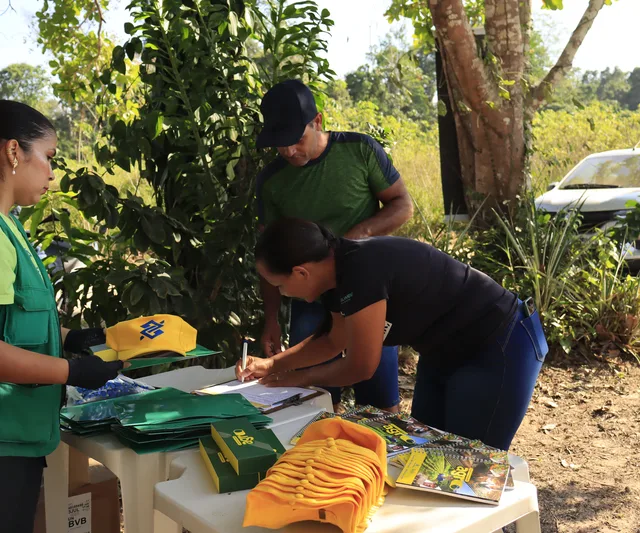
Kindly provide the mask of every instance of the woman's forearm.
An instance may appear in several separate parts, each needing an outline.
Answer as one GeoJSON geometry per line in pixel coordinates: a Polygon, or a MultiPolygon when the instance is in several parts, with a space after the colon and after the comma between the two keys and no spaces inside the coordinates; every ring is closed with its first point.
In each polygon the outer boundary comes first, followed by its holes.
{"type": "Polygon", "coordinates": [[[336,346],[331,340],[329,335],[323,335],[317,338],[309,337],[300,343],[289,349],[276,355],[272,358],[274,362],[273,372],[280,372],[289,371],[316,365],[330,360],[338,355],[345,348],[336,346]]]}
{"type": "Polygon", "coordinates": [[[0,382],[5,382],[19,384],[65,384],[68,378],[69,366],[67,360],[25,350],[0,341],[0,382]]]}
{"type": "Polygon", "coordinates": [[[363,369],[356,366],[351,362],[348,356],[331,362],[327,364],[305,369],[296,373],[301,375],[301,381],[300,386],[340,387],[350,386],[361,381],[367,380],[371,377],[363,369]]]}

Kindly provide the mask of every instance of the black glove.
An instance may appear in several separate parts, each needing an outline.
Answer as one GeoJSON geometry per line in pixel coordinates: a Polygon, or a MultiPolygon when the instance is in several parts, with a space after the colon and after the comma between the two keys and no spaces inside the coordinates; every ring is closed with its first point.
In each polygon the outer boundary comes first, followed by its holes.
{"type": "Polygon", "coordinates": [[[70,330],[67,334],[64,344],[64,350],[72,353],[79,354],[93,346],[106,343],[106,337],[103,328],[86,328],[88,329],[70,330]]]}
{"type": "Polygon", "coordinates": [[[85,357],[77,358],[68,361],[69,367],[69,374],[66,384],[89,389],[96,389],[102,387],[107,381],[115,378],[123,367],[124,363],[121,361],[105,362],[97,356],[89,356],[85,357]]]}

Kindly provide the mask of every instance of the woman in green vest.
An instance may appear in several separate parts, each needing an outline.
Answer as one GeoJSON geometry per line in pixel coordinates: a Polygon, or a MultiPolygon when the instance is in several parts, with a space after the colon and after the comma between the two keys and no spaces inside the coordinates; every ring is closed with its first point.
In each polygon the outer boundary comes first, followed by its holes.
{"type": "Polygon", "coordinates": [[[54,178],[50,162],[56,153],[57,137],[54,127],[47,118],[27,105],[0,99],[0,530],[15,533],[32,533],[35,513],[46,455],[54,451],[59,442],[59,410],[63,397],[65,384],[97,389],[115,376],[122,367],[122,361],[106,363],[94,356],[66,360],[62,357],[64,348],[75,351],[101,335],[100,330],[67,331],[60,327],[53,288],[47,272],[17,219],[10,214],[12,207],[36,204],[47,191],[54,178]]]}

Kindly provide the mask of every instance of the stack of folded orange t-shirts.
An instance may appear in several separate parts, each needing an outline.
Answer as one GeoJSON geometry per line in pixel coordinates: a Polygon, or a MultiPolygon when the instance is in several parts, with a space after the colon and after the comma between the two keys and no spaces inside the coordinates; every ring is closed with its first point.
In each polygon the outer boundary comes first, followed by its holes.
{"type": "Polygon", "coordinates": [[[312,520],[331,523],[337,526],[345,533],[364,532],[372,515],[383,502],[387,472],[385,441],[371,429],[336,418],[318,421],[309,426],[295,447],[285,452],[268,472],[266,477],[248,495],[243,526],[258,526],[276,529],[297,521],[312,520]]]}

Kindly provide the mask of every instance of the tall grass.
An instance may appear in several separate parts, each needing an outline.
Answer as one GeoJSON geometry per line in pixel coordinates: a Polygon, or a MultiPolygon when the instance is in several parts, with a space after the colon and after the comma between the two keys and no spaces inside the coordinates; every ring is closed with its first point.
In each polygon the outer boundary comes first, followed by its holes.
{"type": "Polygon", "coordinates": [[[596,152],[633,147],[640,139],[640,111],[621,111],[612,105],[595,102],[583,108],[572,111],[544,111],[537,114],[533,122],[533,145],[534,149],[531,160],[532,188],[536,195],[542,193],[549,183],[558,181],[574,166],[586,156],[596,152]]]}
{"type": "Polygon", "coordinates": [[[416,216],[401,229],[400,234],[406,236],[411,236],[418,232],[424,231],[424,223],[434,224],[442,220],[444,214],[442,196],[442,187],[440,175],[440,162],[438,146],[434,139],[425,136],[421,138],[407,138],[397,141],[391,150],[394,164],[402,177],[414,201],[416,216]]]}

